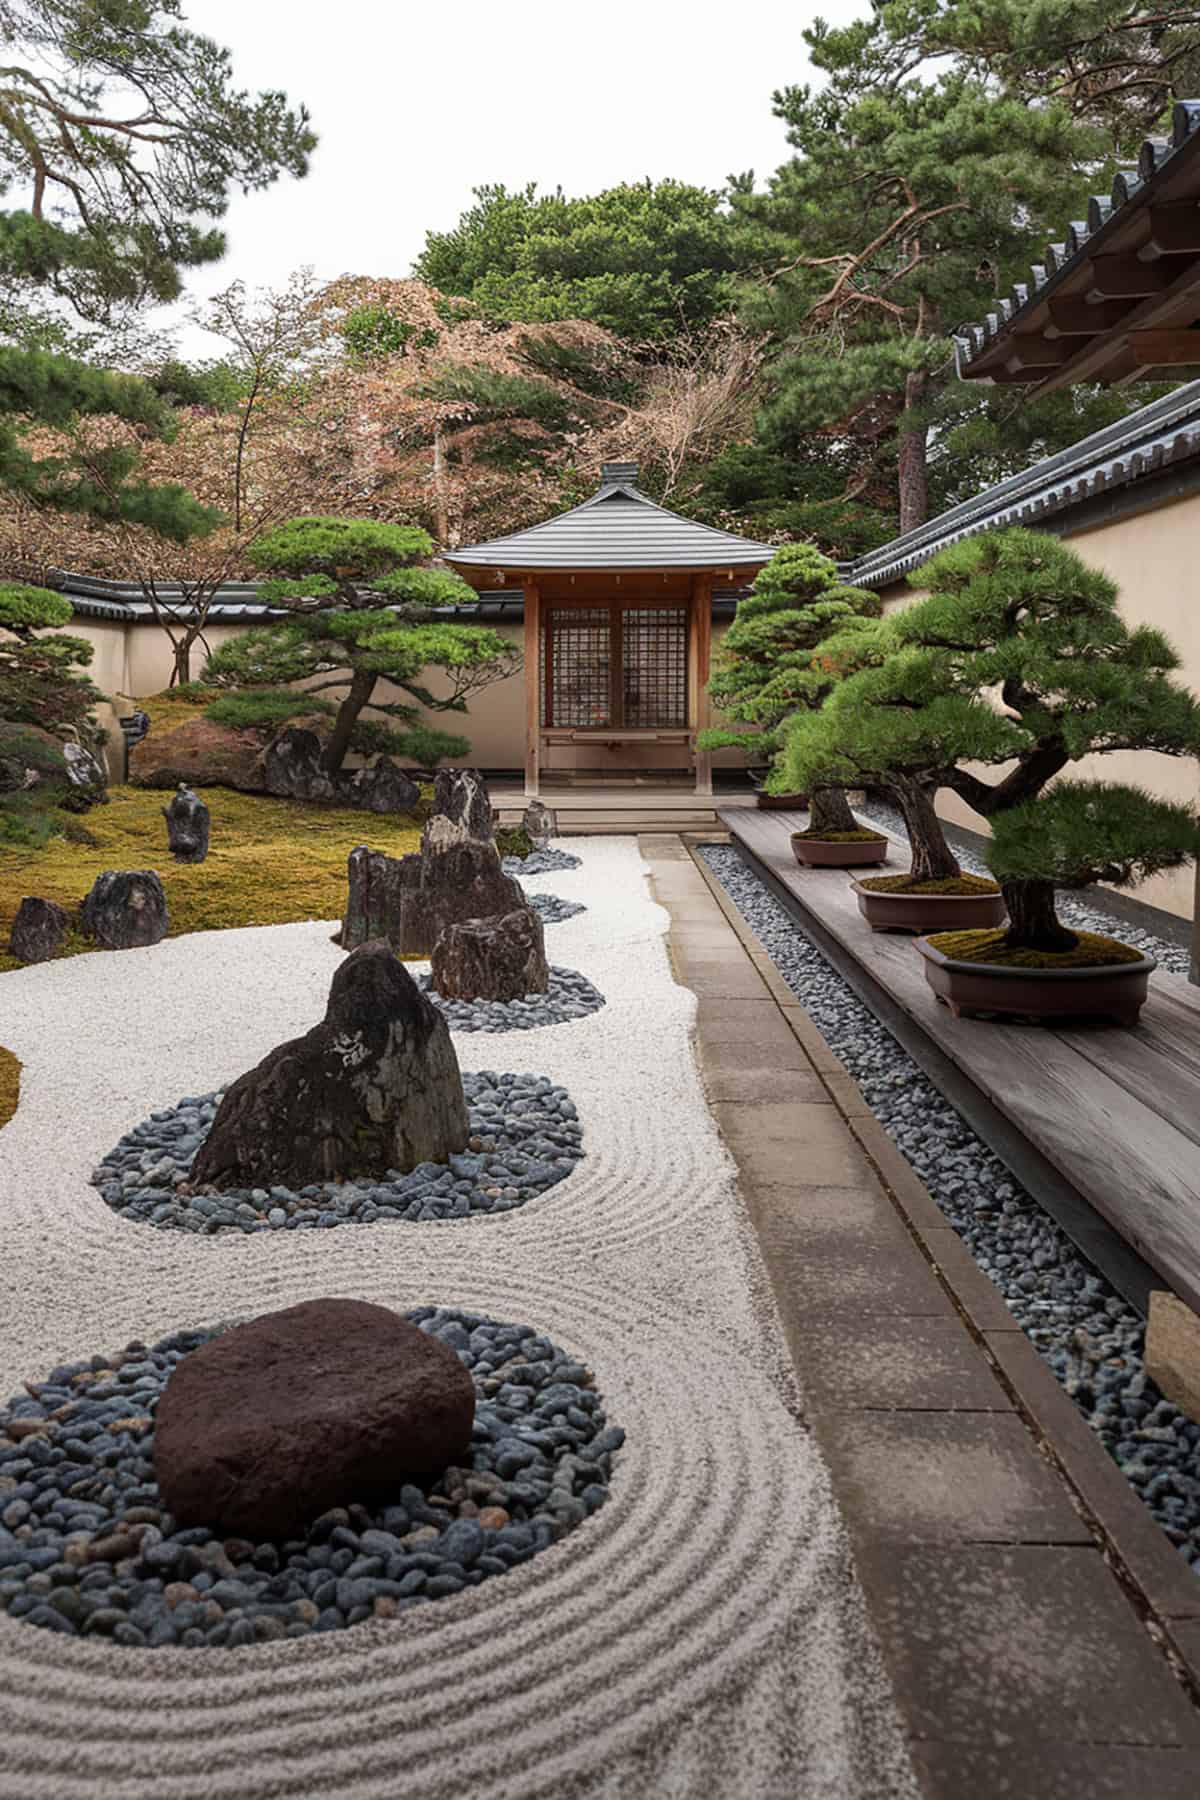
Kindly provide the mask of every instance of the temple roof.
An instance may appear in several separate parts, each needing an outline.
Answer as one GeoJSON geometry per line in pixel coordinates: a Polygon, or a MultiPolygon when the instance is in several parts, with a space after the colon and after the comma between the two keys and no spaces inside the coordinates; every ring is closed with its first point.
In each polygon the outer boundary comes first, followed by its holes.
{"type": "Polygon", "coordinates": [[[959,376],[1004,384],[1037,384],[1040,392],[1083,382],[1121,383],[1171,375],[1200,365],[1200,100],[1186,100],[1174,106],[1172,137],[1146,139],[1136,165],[1118,170],[1110,193],[1090,197],[1086,218],[1072,222],[1061,241],[1050,245],[1026,282],[1018,282],[981,324],[960,327],[954,335],[959,376]]]}
{"type": "Polygon", "coordinates": [[[589,500],[534,527],[481,543],[443,552],[443,560],[466,575],[475,570],[583,571],[632,570],[728,570],[760,567],[772,559],[774,547],[686,519],[653,502],[636,487],[636,464],[605,464],[600,488],[589,500]]]}

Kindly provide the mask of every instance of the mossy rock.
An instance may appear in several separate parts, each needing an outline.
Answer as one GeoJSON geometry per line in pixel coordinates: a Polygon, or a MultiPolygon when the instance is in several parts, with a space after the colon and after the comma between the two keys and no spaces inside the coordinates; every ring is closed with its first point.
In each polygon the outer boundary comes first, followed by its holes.
{"type": "Polygon", "coordinates": [[[522,826],[512,828],[499,828],[495,830],[494,837],[497,850],[502,858],[511,856],[523,859],[530,855],[533,849],[532,841],[522,826]]]}
{"type": "Polygon", "coordinates": [[[1142,960],[1143,952],[1107,936],[1082,931],[1076,934],[1078,941],[1074,948],[1061,952],[1046,952],[1008,945],[1005,929],[952,931],[931,934],[926,941],[952,961],[1029,969],[1062,970],[1122,966],[1142,960]]]}
{"type": "Polygon", "coordinates": [[[999,884],[989,879],[965,873],[955,878],[944,878],[913,883],[910,875],[883,876],[860,879],[858,886],[874,892],[920,896],[962,896],[995,895],[1000,892],[999,884]]]}

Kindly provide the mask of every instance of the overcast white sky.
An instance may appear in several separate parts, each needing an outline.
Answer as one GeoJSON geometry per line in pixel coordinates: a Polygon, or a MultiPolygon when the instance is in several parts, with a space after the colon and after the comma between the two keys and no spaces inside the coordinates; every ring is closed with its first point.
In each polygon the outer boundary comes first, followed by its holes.
{"type": "MultiPolygon", "coordinates": [[[[456,0],[442,4],[362,0],[190,0],[187,23],[232,50],[238,85],[281,88],[308,105],[321,140],[304,182],[282,181],[262,194],[235,199],[225,221],[230,247],[225,261],[192,278],[192,296],[216,292],[238,277],[255,286],[276,284],[304,263],[326,278],[345,272],[403,277],[421,248],[427,228],[450,228],[483,181],[589,193],[624,180],[673,177],[712,187],[746,167],[765,177],[788,153],[782,126],[770,111],[774,89],[810,78],[801,29],[816,12],[837,23],[866,11],[866,0],[828,0],[811,11],[775,0],[738,0],[718,6],[657,0],[622,6],[603,0],[456,0]]],[[[216,341],[188,327],[182,344],[189,357],[219,353],[216,341]]]]}

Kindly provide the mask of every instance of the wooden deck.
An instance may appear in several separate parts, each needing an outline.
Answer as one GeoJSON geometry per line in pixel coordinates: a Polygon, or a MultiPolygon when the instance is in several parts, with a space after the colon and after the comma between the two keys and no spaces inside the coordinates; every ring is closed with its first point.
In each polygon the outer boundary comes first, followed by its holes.
{"type": "MultiPolygon", "coordinates": [[[[790,849],[789,833],[807,823],[807,816],[720,807],[723,824],[916,1027],[1183,1299],[1200,1311],[1200,989],[1179,977],[1156,971],[1138,1028],[1030,1026],[953,1017],[934,997],[908,936],[872,933],[859,913],[849,871],[800,870],[790,849]]],[[[898,846],[888,865],[905,867],[906,851],[898,846]]]]}
{"type": "MultiPolygon", "coordinates": [[[[645,784],[629,782],[582,786],[543,784],[540,799],[556,812],[562,834],[620,834],[661,831],[721,830],[718,809],[736,811],[756,807],[756,796],[750,791],[698,796],[691,785],[645,784]]],[[[489,784],[492,800],[503,825],[517,825],[527,803],[523,787],[513,783],[489,784]]]]}

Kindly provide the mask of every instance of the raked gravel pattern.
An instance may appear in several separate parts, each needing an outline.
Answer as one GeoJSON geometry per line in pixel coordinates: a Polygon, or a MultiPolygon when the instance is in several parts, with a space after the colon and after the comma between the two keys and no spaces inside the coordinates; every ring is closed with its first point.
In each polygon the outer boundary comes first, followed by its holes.
{"type": "Polygon", "coordinates": [[[320,1229],[388,1220],[424,1223],[466,1218],[473,1213],[503,1213],[525,1204],[565,1178],[584,1154],[578,1112],[566,1090],[540,1075],[488,1071],[462,1073],[471,1133],[466,1150],[450,1157],[447,1164],[426,1161],[407,1173],[389,1169],[381,1179],[310,1184],[296,1191],[280,1184],[271,1188],[191,1189],[188,1180],[191,1164],[210,1130],[225,1090],[186,1098],[143,1121],[107,1154],[90,1178],[108,1205],[130,1221],[201,1233],[320,1229]]]}
{"type": "Polygon", "coordinates": [[[580,971],[550,964],[547,990],[543,993],[532,993],[513,1001],[447,999],[432,988],[430,974],[419,975],[419,985],[443,1014],[453,1031],[473,1033],[527,1031],[548,1026],[566,1024],[583,1018],[605,1006],[605,996],[580,971]]]}
{"type": "MultiPolygon", "coordinates": [[[[1143,928],[1105,909],[1095,887],[1084,891],[1059,891],[1056,903],[1059,916],[1070,928],[1112,936],[1154,957],[1161,968],[1171,973],[1185,975],[1190,971],[1190,949],[1143,928]]],[[[873,799],[869,804],[854,809],[861,818],[907,843],[908,837],[902,816],[897,811],[873,799]]],[[[962,868],[970,873],[991,877],[991,872],[982,856],[956,841],[953,850],[962,868]]]]}
{"type": "Polygon", "coordinates": [[[1,1038],[24,1062],[21,1107],[0,1138],[4,1266],[0,1396],[96,1352],[336,1293],[408,1310],[430,1303],[528,1324],[592,1372],[609,1419],[625,1429],[606,1503],[562,1539],[506,1575],[390,1620],[243,1648],[145,1648],[52,1634],[0,1615],[0,1790],[22,1800],[244,1800],[248,1792],[282,1800],[580,1800],[711,1800],[916,1800],[917,1793],[824,1468],[807,1434],[767,1283],[691,1053],[695,998],[673,981],[663,939],[668,916],[650,900],[634,840],[589,838],[580,870],[554,874],[555,891],[587,899],[588,912],[556,927],[558,953],[607,994],[605,1008],[549,1036],[514,1032],[488,1041],[494,1067],[549,1074],[570,1093],[587,1128],[588,1156],[548,1194],[499,1220],[475,1215],[445,1230],[275,1231],[245,1238],[130,1229],[89,1184],[90,1171],[118,1138],[173,1096],[205,1093],[320,1017],[340,957],[326,922],[183,936],[142,951],[88,954],[0,976],[1,1038]]]}
{"type": "MultiPolygon", "coordinates": [[[[1010,1310],[1173,1543],[1200,1574],[1200,1428],[1164,1398],[1147,1375],[1143,1363],[1144,1323],[996,1157],[804,934],[734,848],[711,846],[702,853],[829,1044],[857,1082],[877,1119],[885,1126],[980,1266],[1000,1290],[1010,1310]]],[[[1104,915],[1088,929],[1113,930],[1115,921],[1104,915]]]]}
{"type": "Polygon", "coordinates": [[[609,1424],[589,1372],[534,1328],[428,1306],[406,1316],[457,1355],[476,1385],[476,1411],[469,1459],[426,1480],[403,1483],[377,1504],[334,1508],[313,1521],[302,1539],[252,1542],[200,1527],[181,1529],[163,1506],[153,1469],[154,1421],[159,1400],[178,1361],[218,1333],[188,1331],[59,1367],[0,1407],[0,1610],[28,1625],[71,1637],[101,1637],[134,1648],[246,1646],[344,1629],[446,1598],[513,1569],[550,1546],[603,1505],[622,1430],[609,1424]]]}

